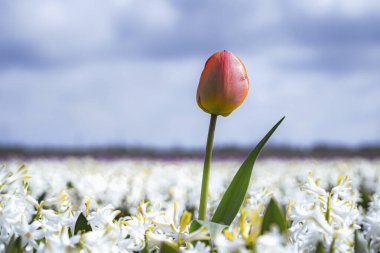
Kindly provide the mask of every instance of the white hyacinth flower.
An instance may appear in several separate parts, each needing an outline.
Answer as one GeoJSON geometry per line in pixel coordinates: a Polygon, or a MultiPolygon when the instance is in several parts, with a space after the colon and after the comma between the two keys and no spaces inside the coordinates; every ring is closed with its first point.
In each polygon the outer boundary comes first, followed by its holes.
{"type": "Polygon", "coordinates": [[[281,253],[290,253],[295,252],[293,245],[290,244],[284,236],[280,234],[278,230],[274,226],[271,231],[265,234],[258,237],[256,243],[256,252],[263,253],[274,253],[272,252],[281,253]]]}
{"type": "Polygon", "coordinates": [[[329,192],[319,186],[319,180],[314,181],[311,174],[306,182],[300,189],[304,191],[308,194],[306,199],[299,201],[292,205],[289,217],[292,221],[292,225],[290,229],[292,236],[293,243],[298,251],[306,250],[313,251],[318,241],[322,241],[325,247],[330,247],[333,243],[334,252],[353,252],[353,243],[355,230],[361,228],[358,224],[359,220],[359,213],[355,199],[355,194],[351,186],[351,180],[347,177],[338,179],[338,184],[329,192]]]}
{"type": "Polygon", "coordinates": [[[373,194],[373,200],[369,203],[369,207],[365,217],[364,218],[362,222],[363,223],[363,227],[365,238],[370,242],[370,246],[371,252],[376,252],[380,251],[380,196],[377,192],[374,196],[373,194]]]}
{"type": "Polygon", "coordinates": [[[194,246],[191,244],[189,244],[189,248],[181,248],[180,251],[182,253],[209,253],[211,249],[210,250],[210,246],[208,246],[205,244],[201,242],[197,242],[195,246],[194,246]]]}

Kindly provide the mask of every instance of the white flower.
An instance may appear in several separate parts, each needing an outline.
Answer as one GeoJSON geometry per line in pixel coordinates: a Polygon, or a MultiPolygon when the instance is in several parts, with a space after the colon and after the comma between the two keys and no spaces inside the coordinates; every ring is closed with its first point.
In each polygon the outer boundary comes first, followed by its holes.
{"type": "MultiPolygon", "coordinates": [[[[351,159],[346,161],[320,161],[315,165],[315,174],[322,178],[321,182],[309,177],[299,190],[299,180],[306,172],[304,168],[310,167],[310,161],[291,161],[273,160],[259,161],[242,210],[257,213],[254,217],[241,215],[236,218],[229,228],[230,235],[221,234],[207,246],[199,241],[195,246],[190,243],[199,240],[209,240],[210,235],[206,227],[190,233],[189,226],[191,218],[181,220],[181,214],[186,210],[191,210],[196,218],[200,187],[193,186],[201,184],[201,163],[192,161],[180,162],[152,162],[124,160],[112,161],[100,161],[92,159],[65,159],[60,161],[48,160],[33,160],[28,163],[33,179],[28,181],[29,173],[25,168],[18,169],[18,161],[11,161],[8,166],[0,167],[0,252],[4,252],[11,236],[20,237],[26,252],[106,252],[129,253],[138,252],[148,246],[150,251],[158,250],[162,242],[168,242],[180,245],[181,252],[206,252],[220,250],[217,252],[250,252],[250,246],[255,243],[257,252],[292,252],[313,251],[317,241],[322,241],[327,249],[334,241],[336,253],[352,252],[353,236],[362,219],[356,204],[359,200],[358,187],[364,187],[369,192],[380,192],[379,161],[371,161],[351,159]],[[290,206],[289,217],[292,223],[290,230],[290,238],[275,231],[258,236],[261,219],[267,203],[272,195],[283,205],[293,198],[295,204],[290,206]],[[84,213],[94,231],[73,235],[75,224],[80,213],[84,213]],[[129,216],[115,220],[119,212],[113,206],[121,207],[129,216]],[[334,186],[337,176],[343,173],[354,179],[354,183],[347,177],[340,177],[338,183],[334,186]],[[86,201],[86,196],[91,196],[92,200],[91,211],[86,201]],[[143,202],[138,206],[143,198],[152,201],[153,205],[143,202]],[[48,197],[38,201],[39,197],[47,193],[48,197]]],[[[210,191],[209,211],[211,215],[235,172],[238,164],[234,162],[218,162],[210,191]]],[[[380,251],[380,198],[376,194],[362,223],[365,236],[370,243],[372,253],[380,251]]]]}
{"type": "Polygon", "coordinates": [[[148,242],[149,247],[158,247],[164,242],[171,243],[169,244],[174,243],[174,239],[170,237],[169,238],[166,234],[160,233],[155,233],[151,231],[147,231],[146,235],[148,242]]]}
{"type": "Polygon", "coordinates": [[[83,248],[90,252],[118,252],[115,248],[116,244],[115,241],[117,241],[113,237],[112,233],[109,232],[112,230],[102,230],[98,229],[100,230],[92,231],[88,232],[84,234],[83,235],[81,239],[83,242],[83,248]]]}
{"type": "Polygon", "coordinates": [[[138,217],[129,217],[124,221],[125,225],[122,226],[122,229],[125,230],[126,234],[130,237],[129,238],[128,240],[123,242],[122,244],[128,244],[125,247],[133,249],[143,249],[145,246],[145,233],[146,229],[144,219],[141,215],[136,216],[138,217]]]}
{"type": "Polygon", "coordinates": [[[38,249],[38,244],[36,240],[39,240],[45,237],[44,231],[42,230],[41,229],[41,224],[39,221],[35,221],[30,224],[28,224],[25,217],[22,217],[20,223],[16,225],[15,233],[21,236],[22,244],[23,247],[25,247],[31,251],[33,251],[33,249],[38,249]]]}
{"type": "Polygon", "coordinates": [[[120,214],[120,211],[116,210],[115,212],[114,208],[110,205],[108,205],[104,207],[99,209],[95,212],[91,212],[87,218],[87,219],[89,223],[93,229],[102,229],[106,226],[112,226],[114,225],[113,221],[118,214],[120,214]]]}
{"type": "Polygon", "coordinates": [[[363,224],[364,233],[365,237],[370,243],[370,247],[373,252],[378,252],[380,249],[380,196],[377,192],[374,196],[373,194],[373,200],[369,203],[369,207],[367,213],[362,222],[363,224]]]}
{"type": "Polygon", "coordinates": [[[322,241],[325,246],[330,246],[334,240],[334,245],[335,252],[352,252],[354,235],[355,230],[361,228],[358,224],[359,218],[359,212],[355,200],[353,190],[351,186],[351,182],[348,177],[338,179],[338,185],[331,189],[330,194],[320,187],[310,175],[305,184],[300,188],[307,192],[311,198],[308,198],[293,205],[289,216],[292,221],[292,225],[290,229],[293,242],[297,250],[306,250],[313,251],[318,241],[322,241]]]}
{"type": "Polygon", "coordinates": [[[295,251],[292,245],[288,242],[287,242],[286,238],[278,232],[278,229],[272,229],[270,232],[265,234],[258,237],[256,243],[256,252],[263,253],[286,253],[295,252],[295,251]]]}
{"type": "Polygon", "coordinates": [[[180,251],[182,253],[209,253],[211,249],[210,248],[210,247],[205,244],[201,242],[197,242],[195,246],[194,246],[191,244],[189,244],[189,248],[181,248],[180,251]]]}
{"type": "Polygon", "coordinates": [[[250,252],[246,249],[245,245],[245,241],[243,239],[239,238],[238,238],[231,240],[227,239],[223,234],[220,234],[216,237],[215,242],[216,247],[217,245],[218,251],[220,253],[229,253],[234,252],[239,253],[243,253],[250,252]]]}
{"type": "Polygon", "coordinates": [[[80,252],[80,251],[76,246],[78,243],[80,239],[80,235],[76,235],[69,238],[68,229],[64,227],[62,227],[59,234],[53,234],[47,238],[46,243],[47,244],[41,244],[41,246],[38,251],[38,252],[49,253],[53,253],[57,252],[58,253],[63,252],[61,253],[70,252],[80,252]]]}

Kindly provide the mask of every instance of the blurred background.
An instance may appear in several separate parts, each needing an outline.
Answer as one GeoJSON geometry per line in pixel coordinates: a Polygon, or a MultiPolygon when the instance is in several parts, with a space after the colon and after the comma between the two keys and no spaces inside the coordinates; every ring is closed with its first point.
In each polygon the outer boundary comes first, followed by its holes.
{"type": "Polygon", "coordinates": [[[219,117],[215,139],[215,146],[230,151],[252,147],[284,114],[287,118],[269,143],[281,151],[326,150],[331,149],[351,152],[369,149],[372,155],[379,155],[380,133],[380,1],[361,0],[279,1],[151,1],[93,0],[73,1],[4,1],[0,0],[0,144],[2,153],[67,151],[87,153],[96,150],[113,150],[123,154],[130,152],[197,152],[204,149],[210,116],[198,108],[195,97],[198,81],[205,62],[214,52],[225,49],[239,56],[246,66],[251,86],[246,102],[227,118],[219,117]]]}

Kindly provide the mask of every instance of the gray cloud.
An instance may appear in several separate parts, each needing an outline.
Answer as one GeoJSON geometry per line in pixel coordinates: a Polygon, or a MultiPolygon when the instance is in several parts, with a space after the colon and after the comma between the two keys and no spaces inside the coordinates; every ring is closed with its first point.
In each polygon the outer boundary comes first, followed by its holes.
{"type": "Polygon", "coordinates": [[[205,59],[219,49],[228,49],[240,56],[246,64],[251,83],[250,95],[241,107],[228,118],[219,120],[216,144],[234,143],[248,145],[257,140],[284,113],[289,117],[273,141],[302,145],[325,142],[353,145],[380,142],[380,89],[379,85],[380,49],[380,4],[368,1],[322,1],[313,6],[302,1],[218,1],[163,1],[157,2],[143,1],[71,1],[61,1],[26,3],[22,1],[0,2],[0,103],[0,144],[18,143],[32,145],[93,145],[116,144],[166,146],[203,146],[209,117],[198,109],[195,103],[195,92],[205,59]]]}

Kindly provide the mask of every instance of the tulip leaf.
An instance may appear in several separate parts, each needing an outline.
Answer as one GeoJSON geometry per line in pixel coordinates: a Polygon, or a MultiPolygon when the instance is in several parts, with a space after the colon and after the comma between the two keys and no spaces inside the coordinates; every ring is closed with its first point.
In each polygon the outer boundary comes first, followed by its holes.
{"type": "Polygon", "coordinates": [[[5,249],[6,250],[1,252],[10,253],[20,253],[24,252],[24,250],[22,246],[22,241],[21,237],[17,237],[16,239],[15,235],[13,235],[10,240],[5,249]]]}
{"type": "Polygon", "coordinates": [[[320,241],[319,241],[316,247],[316,249],[315,253],[325,253],[325,250],[322,242],[320,241]]]}
{"type": "Polygon", "coordinates": [[[270,231],[271,226],[276,224],[280,232],[282,232],[286,231],[287,227],[287,225],[284,213],[277,203],[272,197],[270,201],[267,206],[264,214],[263,221],[261,228],[261,234],[263,234],[266,232],[270,231]]]}
{"type": "Polygon", "coordinates": [[[86,218],[83,214],[84,213],[80,213],[75,224],[74,233],[75,235],[79,233],[77,232],[87,232],[92,231],[92,229],[90,225],[88,224],[88,220],[86,218]]]}
{"type": "Polygon", "coordinates": [[[196,231],[202,227],[202,226],[199,222],[199,220],[193,220],[190,225],[189,229],[189,233],[195,232],[196,231]]]}
{"type": "Polygon", "coordinates": [[[179,252],[178,246],[172,243],[167,242],[163,242],[161,245],[160,249],[160,253],[179,253],[180,251],[179,252]]]}
{"type": "Polygon", "coordinates": [[[232,181],[227,189],[214,214],[212,218],[212,222],[221,224],[230,225],[236,216],[244,200],[249,184],[254,164],[260,152],[266,143],[274,132],[284,119],[286,117],[283,117],[265,136],[250,153],[235,175],[232,181]]]}
{"type": "Polygon", "coordinates": [[[355,231],[354,249],[354,252],[357,253],[367,253],[369,252],[368,248],[368,244],[366,240],[364,239],[362,234],[357,231],[355,231]]]}
{"type": "Polygon", "coordinates": [[[207,227],[208,230],[210,234],[210,238],[213,240],[215,239],[218,234],[222,233],[223,230],[228,227],[227,225],[223,225],[218,223],[210,222],[202,220],[193,220],[190,226],[190,228],[189,232],[191,233],[197,230],[202,227],[207,227]]]}

